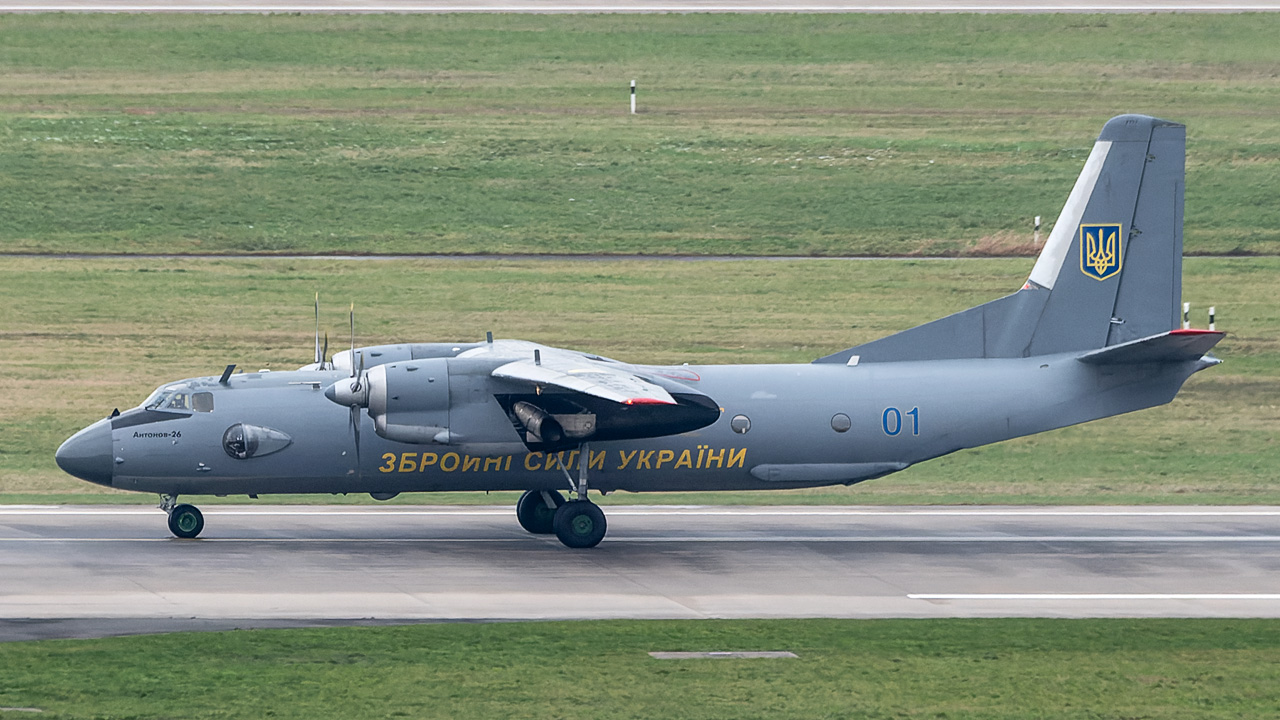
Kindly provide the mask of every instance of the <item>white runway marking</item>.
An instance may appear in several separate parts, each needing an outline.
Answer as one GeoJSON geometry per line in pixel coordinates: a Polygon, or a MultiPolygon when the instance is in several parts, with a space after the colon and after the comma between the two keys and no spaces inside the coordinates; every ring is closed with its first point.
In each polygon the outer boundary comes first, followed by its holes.
{"type": "Polygon", "coordinates": [[[921,594],[913,593],[906,596],[910,599],[929,600],[1189,600],[1280,600],[1280,594],[1233,593],[983,593],[921,594]]]}
{"type": "Polygon", "coordinates": [[[655,651],[647,653],[652,657],[661,660],[710,659],[785,659],[798,658],[797,654],[787,651],[719,651],[697,652],[678,651],[668,652],[655,651]]]}

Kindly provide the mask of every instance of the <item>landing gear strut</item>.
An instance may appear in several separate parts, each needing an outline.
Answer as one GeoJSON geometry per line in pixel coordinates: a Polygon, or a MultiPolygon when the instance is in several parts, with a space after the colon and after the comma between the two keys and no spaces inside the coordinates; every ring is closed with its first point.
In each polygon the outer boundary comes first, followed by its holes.
{"type": "Polygon", "coordinates": [[[598,506],[588,500],[588,474],[590,458],[590,451],[587,443],[582,443],[579,450],[578,479],[574,481],[567,468],[561,465],[569,484],[573,499],[561,505],[556,509],[552,518],[552,528],[560,542],[569,548],[591,548],[599,544],[605,535],[607,527],[605,516],[598,506]]]}
{"type": "Polygon", "coordinates": [[[195,506],[188,504],[177,504],[177,495],[161,495],[161,503],[159,507],[168,514],[168,526],[172,534],[180,538],[195,538],[202,531],[204,524],[202,513],[195,506]]]}

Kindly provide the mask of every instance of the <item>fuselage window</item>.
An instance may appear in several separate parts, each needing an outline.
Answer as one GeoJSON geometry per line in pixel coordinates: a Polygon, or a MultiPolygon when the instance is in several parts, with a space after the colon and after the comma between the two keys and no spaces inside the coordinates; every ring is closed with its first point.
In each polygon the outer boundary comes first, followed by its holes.
{"type": "Polygon", "coordinates": [[[287,448],[292,442],[291,438],[284,432],[270,428],[238,423],[231,426],[224,432],[223,441],[224,450],[230,457],[242,460],[271,454],[287,448]]]}
{"type": "Polygon", "coordinates": [[[208,392],[200,392],[192,395],[192,408],[197,412],[212,412],[214,408],[214,401],[213,394],[208,392]]]}

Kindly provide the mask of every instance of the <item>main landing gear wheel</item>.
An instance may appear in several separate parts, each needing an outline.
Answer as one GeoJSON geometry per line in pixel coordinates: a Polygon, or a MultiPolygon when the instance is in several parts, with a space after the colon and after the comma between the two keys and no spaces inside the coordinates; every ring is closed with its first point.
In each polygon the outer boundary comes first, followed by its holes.
{"type": "Polygon", "coordinates": [[[564,504],[555,511],[553,522],[554,531],[560,541],[566,546],[572,548],[591,548],[599,544],[607,532],[605,515],[597,505],[587,500],[574,500],[564,504]]]}
{"type": "Polygon", "coordinates": [[[202,531],[204,524],[202,513],[194,506],[187,504],[175,505],[169,513],[168,520],[168,527],[173,534],[180,538],[194,538],[202,531]]]}
{"type": "Polygon", "coordinates": [[[529,490],[524,493],[517,502],[516,509],[517,517],[520,524],[525,530],[533,534],[549,535],[554,533],[553,519],[556,510],[566,503],[564,496],[557,491],[551,490],[542,491],[538,490],[529,490]],[[549,507],[547,501],[548,497],[554,505],[549,507]]]}

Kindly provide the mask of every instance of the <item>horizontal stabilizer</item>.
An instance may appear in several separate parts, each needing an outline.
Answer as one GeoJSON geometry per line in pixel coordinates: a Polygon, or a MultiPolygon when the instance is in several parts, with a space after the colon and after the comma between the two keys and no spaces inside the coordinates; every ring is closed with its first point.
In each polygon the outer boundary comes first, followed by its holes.
{"type": "Polygon", "coordinates": [[[1087,353],[1077,358],[1080,362],[1097,365],[1164,363],[1195,361],[1200,359],[1225,336],[1223,332],[1192,329],[1178,329],[1087,353]]]}

